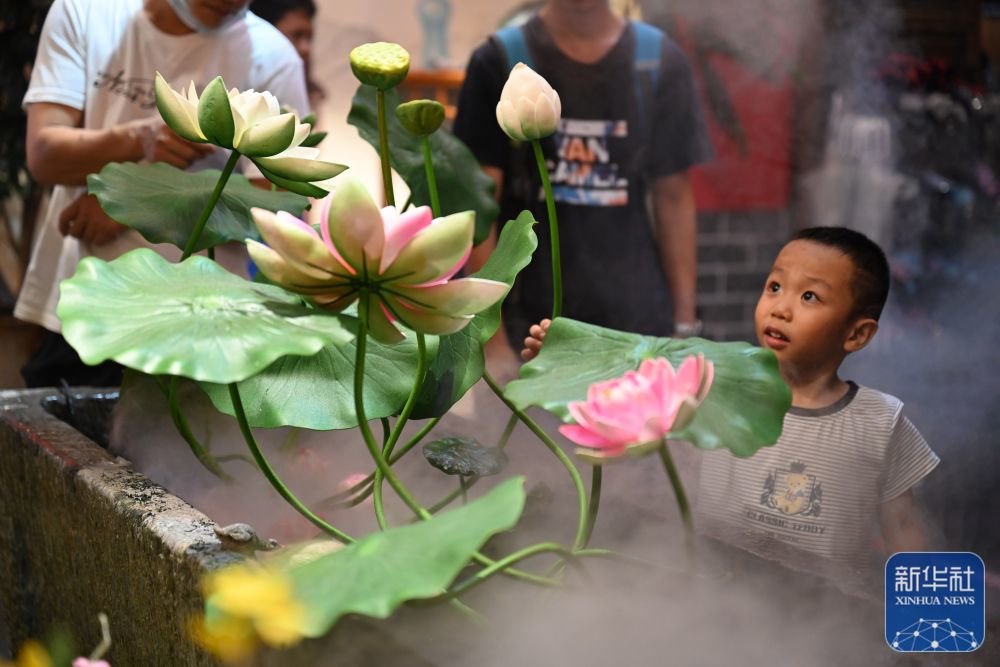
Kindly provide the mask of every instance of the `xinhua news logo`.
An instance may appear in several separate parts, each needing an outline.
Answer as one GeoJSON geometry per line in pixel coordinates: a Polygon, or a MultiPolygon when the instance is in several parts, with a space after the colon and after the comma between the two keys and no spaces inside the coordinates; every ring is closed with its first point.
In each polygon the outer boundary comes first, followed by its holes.
{"type": "Polygon", "coordinates": [[[979,648],[984,641],[985,623],[985,566],[980,556],[969,552],[906,552],[894,554],[886,563],[885,578],[885,635],[889,646],[899,652],[971,652],[979,648]]]}

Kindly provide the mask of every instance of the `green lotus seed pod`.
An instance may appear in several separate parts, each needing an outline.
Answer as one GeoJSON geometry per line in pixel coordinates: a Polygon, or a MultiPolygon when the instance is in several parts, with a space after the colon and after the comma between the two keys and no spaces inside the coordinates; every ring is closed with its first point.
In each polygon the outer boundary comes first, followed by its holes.
{"type": "Polygon", "coordinates": [[[350,54],[350,62],[353,73],[361,83],[383,90],[389,89],[397,85],[404,80],[409,70],[410,56],[408,52],[398,44],[386,42],[376,42],[361,45],[353,49],[350,54]]]}
{"type": "Polygon", "coordinates": [[[445,110],[443,105],[436,101],[425,99],[420,99],[401,104],[396,108],[395,112],[404,128],[409,132],[418,136],[429,135],[436,131],[442,124],[445,118],[445,110]]]}

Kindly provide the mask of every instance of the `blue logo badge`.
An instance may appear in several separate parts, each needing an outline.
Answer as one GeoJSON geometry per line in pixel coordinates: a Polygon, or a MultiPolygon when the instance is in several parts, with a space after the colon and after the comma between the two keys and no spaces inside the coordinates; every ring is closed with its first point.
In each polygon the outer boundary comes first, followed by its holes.
{"type": "Polygon", "coordinates": [[[885,572],[885,639],[894,650],[902,652],[974,652],[983,643],[985,627],[985,568],[982,560],[977,554],[966,552],[907,552],[895,554],[887,560],[885,572]]]}

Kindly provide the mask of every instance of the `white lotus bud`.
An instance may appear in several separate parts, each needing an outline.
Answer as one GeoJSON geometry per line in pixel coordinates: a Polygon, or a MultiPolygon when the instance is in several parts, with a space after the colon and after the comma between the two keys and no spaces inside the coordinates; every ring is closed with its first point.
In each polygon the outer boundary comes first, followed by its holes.
{"type": "Polygon", "coordinates": [[[502,130],[512,139],[520,141],[531,141],[549,136],[556,130],[561,116],[561,103],[558,94],[546,80],[525,64],[518,62],[512,70],[501,92],[501,97],[496,109],[497,120],[502,130]]]}

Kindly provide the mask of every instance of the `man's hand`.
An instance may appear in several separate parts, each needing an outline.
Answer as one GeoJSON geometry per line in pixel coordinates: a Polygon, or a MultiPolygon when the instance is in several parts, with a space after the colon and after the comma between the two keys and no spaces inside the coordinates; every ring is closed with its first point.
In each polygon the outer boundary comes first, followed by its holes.
{"type": "Polygon", "coordinates": [[[115,239],[128,228],[111,219],[101,208],[97,199],[94,195],[83,194],[75,200],[59,214],[59,230],[64,236],[69,235],[91,245],[98,246],[105,244],[115,239]]]}
{"type": "Polygon", "coordinates": [[[156,116],[99,129],[83,129],[83,112],[64,105],[38,102],[28,105],[26,145],[27,162],[31,173],[37,182],[47,185],[85,185],[87,176],[99,172],[107,163],[136,161],[165,162],[184,170],[196,160],[214,151],[214,146],[189,142],[177,136],[156,116]]]}
{"type": "Polygon", "coordinates": [[[144,162],[163,162],[183,170],[188,168],[196,161],[214,152],[215,148],[210,144],[194,143],[179,137],[158,117],[124,123],[123,128],[141,145],[144,162]]]}
{"type": "Polygon", "coordinates": [[[524,339],[524,347],[521,351],[520,356],[525,361],[530,361],[536,357],[541,350],[545,338],[551,323],[551,319],[544,319],[538,324],[532,325],[529,331],[529,336],[524,339]]]}

